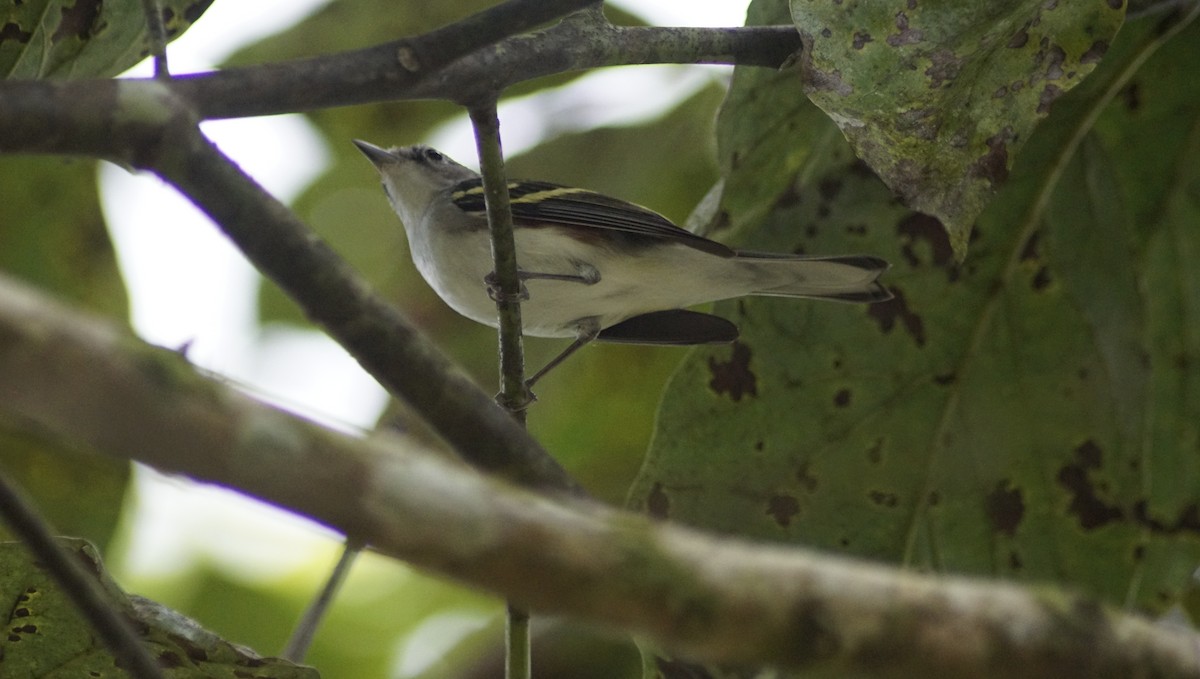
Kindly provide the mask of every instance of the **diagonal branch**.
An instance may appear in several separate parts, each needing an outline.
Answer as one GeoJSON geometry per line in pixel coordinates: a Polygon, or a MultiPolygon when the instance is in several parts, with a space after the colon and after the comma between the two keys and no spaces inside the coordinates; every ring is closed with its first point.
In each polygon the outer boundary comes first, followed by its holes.
{"type": "Polygon", "coordinates": [[[430,425],[473,465],[527,485],[558,489],[571,488],[575,485],[552,457],[521,427],[390,306],[373,294],[346,263],[288,210],[221,153],[193,126],[177,126],[167,151],[148,161],[147,165],[179,189],[209,215],[262,273],[273,280],[304,308],[307,315],[350,352],[387,389],[413,406],[430,425]]]}
{"type": "Polygon", "coordinates": [[[288,415],[198,376],[178,353],[145,346],[111,323],[76,313],[10,279],[0,278],[0,416],[31,423],[118,457],[130,456],[169,472],[232,487],[362,538],[377,550],[545,612],[565,614],[638,633],[663,648],[698,661],[746,667],[763,665],[875,677],[927,676],[1029,679],[1110,676],[1200,677],[1200,639],[1192,632],[1157,625],[1076,595],[961,578],[927,576],[805,550],[715,537],[572,498],[539,496],[482,475],[396,436],[357,441],[288,415]]]}

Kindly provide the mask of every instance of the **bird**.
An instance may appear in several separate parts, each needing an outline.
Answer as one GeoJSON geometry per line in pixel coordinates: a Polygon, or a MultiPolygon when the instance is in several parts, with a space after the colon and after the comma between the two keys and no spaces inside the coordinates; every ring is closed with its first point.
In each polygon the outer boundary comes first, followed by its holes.
{"type": "MultiPolygon", "coordinates": [[[[589,190],[540,181],[508,181],[521,294],[522,333],[526,336],[573,339],[569,346],[525,382],[529,387],[590,341],[661,345],[729,344],[740,336],[737,326],[723,317],[687,309],[700,304],[745,296],[787,297],[866,303],[884,302],[893,296],[877,279],[891,266],[882,258],[863,254],[819,256],[738,250],[688,231],[651,209],[589,190]]],[[[431,288],[456,312],[476,322],[498,328],[497,293],[481,175],[428,145],[383,148],[358,139],[353,142],[378,170],[385,193],[406,231],[413,263],[431,288]]]]}

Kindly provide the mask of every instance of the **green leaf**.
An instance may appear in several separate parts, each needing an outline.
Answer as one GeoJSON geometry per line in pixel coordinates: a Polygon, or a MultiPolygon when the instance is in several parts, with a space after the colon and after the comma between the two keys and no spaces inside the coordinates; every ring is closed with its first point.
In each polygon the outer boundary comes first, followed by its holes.
{"type": "MultiPolygon", "coordinates": [[[[12,79],[87,78],[115,76],[133,66],[149,54],[149,43],[142,3],[138,0],[0,0],[0,77],[12,79]]],[[[213,0],[160,0],[168,39],[172,39],[183,33],[208,7],[213,0]]]]}
{"type": "Polygon", "coordinates": [[[764,154],[803,159],[778,193],[754,198],[769,207],[760,221],[737,222],[755,213],[735,194],[724,197],[737,232],[751,246],[821,253],[860,251],[886,256],[895,266],[883,279],[897,299],[870,307],[749,299],[717,307],[739,323],[743,334],[737,345],[694,352],[667,389],[649,458],[631,494],[631,504],[674,519],[762,539],[797,543],[925,569],[1063,583],[1116,603],[1157,610],[1178,600],[1200,559],[1200,387],[1200,275],[1193,264],[1200,253],[1200,177],[1194,159],[1200,151],[1200,128],[1194,116],[1200,85],[1190,73],[1200,54],[1200,30],[1193,24],[1172,40],[1173,16],[1160,27],[1141,23],[1127,27],[1095,75],[1060,101],[1014,164],[1011,179],[979,218],[969,259],[959,268],[938,221],[898,206],[883,185],[855,159],[849,146],[793,140],[787,110],[819,141],[831,128],[812,125],[805,108],[780,102],[778,92],[737,91],[771,83],[770,77],[739,78],[721,116],[722,125],[750,124],[758,130],[726,131],[727,185],[753,187],[753,178],[736,176],[782,166],[764,154]]]}
{"type": "Polygon", "coordinates": [[[127,300],[101,210],[95,176],[96,162],[40,157],[6,157],[0,168],[0,185],[4,186],[5,198],[0,204],[0,269],[94,311],[122,320],[127,314],[127,300]]]}
{"type": "MultiPolygon", "coordinates": [[[[81,537],[101,546],[106,546],[112,537],[118,522],[130,476],[130,462],[78,449],[63,441],[9,428],[6,423],[0,423],[0,466],[12,481],[18,484],[33,498],[41,515],[60,534],[81,537]]],[[[12,539],[7,526],[0,524],[0,540],[12,539]]]]}
{"type": "Polygon", "coordinates": [[[1124,18],[1124,2],[1104,0],[993,2],[892,3],[791,1],[791,12],[803,40],[802,77],[810,98],[836,121],[858,154],[910,207],[938,217],[949,229],[952,244],[960,257],[965,253],[971,225],[1009,173],[1014,158],[1036,124],[1047,115],[1054,100],[1079,83],[1103,57],[1124,18]]]}
{"type": "MultiPolygon", "coordinates": [[[[0,595],[11,604],[6,622],[9,632],[0,642],[0,674],[8,679],[72,679],[80,676],[101,679],[123,679],[129,675],[115,665],[114,659],[62,589],[20,543],[0,543],[0,595]]],[[[135,623],[148,651],[157,659],[167,679],[232,679],[239,676],[266,679],[316,679],[317,671],[277,659],[263,658],[246,649],[229,643],[200,628],[194,621],[143,598],[129,599],[107,575],[94,548],[83,540],[62,539],[63,547],[86,564],[89,572],[96,573],[114,606],[135,623]]]]}

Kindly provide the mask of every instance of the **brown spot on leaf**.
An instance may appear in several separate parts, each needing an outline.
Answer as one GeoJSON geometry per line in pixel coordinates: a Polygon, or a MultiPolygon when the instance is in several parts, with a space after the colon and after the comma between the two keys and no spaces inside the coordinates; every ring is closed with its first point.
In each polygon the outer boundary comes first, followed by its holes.
{"type": "Polygon", "coordinates": [[[833,401],[835,407],[843,408],[849,405],[851,400],[851,392],[847,389],[840,389],[835,395],[833,401]]]}
{"type": "Polygon", "coordinates": [[[1033,22],[1027,21],[1018,31],[1011,36],[1005,47],[1016,49],[1024,47],[1028,42],[1029,37],[1028,30],[1033,22]]]}
{"type": "Polygon", "coordinates": [[[1156,518],[1150,514],[1148,503],[1144,500],[1139,500],[1134,507],[1134,519],[1142,526],[1155,533],[1171,535],[1183,532],[1194,533],[1200,533],[1200,507],[1193,503],[1182,508],[1175,520],[1169,523],[1156,518]]]}
{"type": "Polygon", "coordinates": [[[1023,518],[1025,507],[1021,488],[1013,486],[1010,480],[1005,479],[997,483],[996,487],[985,497],[985,509],[993,529],[1010,537],[1014,536],[1023,518]]]}
{"type": "Polygon", "coordinates": [[[923,319],[908,306],[906,298],[902,290],[894,288],[892,290],[894,297],[890,300],[873,304],[868,309],[868,315],[876,321],[883,332],[887,335],[900,323],[919,348],[926,344],[926,337],[923,324],[923,319]]]}
{"type": "Polygon", "coordinates": [[[1121,90],[1121,96],[1127,109],[1131,111],[1138,111],[1141,107],[1141,90],[1140,86],[1137,82],[1133,82],[1121,90]]]}
{"type": "Polygon", "coordinates": [[[71,37],[86,41],[91,36],[93,27],[99,16],[103,4],[102,0],[77,0],[72,6],[61,8],[61,20],[52,37],[52,42],[57,43],[66,38],[71,37]]]}
{"type": "Polygon", "coordinates": [[[670,499],[664,491],[661,483],[656,482],[653,486],[647,498],[646,505],[647,511],[649,515],[659,519],[669,519],[670,499]]]}
{"type": "Polygon", "coordinates": [[[185,666],[183,659],[175,652],[167,650],[163,650],[158,653],[157,658],[158,665],[163,668],[170,669],[179,668],[185,666]]]}
{"type": "Polygon", "coordinates": [[[1009,552],[1009,566],[1012,571],[1020,571],[1023,567],[1023,563],[1018,552],[1014,550],[1009,552]]]}
{"type": "Polygon", "coordinates": [[[872,490],[867,493],[869,499],[876,505],[889,508],[897,507],[899,503],[899,496],[895,493],[887,491],[876,490],[872,490]]]}
{"type": "Polygon", "coordinates": [[[1042,266],[1037,271],[1031,283],[1032,289],[1040,292],[1050,285],[1052,279],[1048,267],[1042,266]]]}
{"type": "Polygon", "coordinates": [[[0,42],[9,41],[15,41],[21,43],[27,43],[32,39],[32,32],[23,31],[19,25],[13,22],[9,22],[0,28],[0,42]]]}
{"type": "MultiPolygon", "coordinates": [[[[774,205],[775,208],[788,208],[801,203],[801,194],[796,185],[793,183],[787,186],[779,195],[776,199],[774,205]]],[[[729,219],[727,210],[721,210],[727,223],[729,219]]]]}
{"type": "Polygon", "coordinates": [[[944,373],[946,374],[935,375],[933,378],[934,383],[940,386],[950,386],[956,383],[957,379],[956,372],[944,373]]]}
{"type": "Polygon", "coordinates": [[[1080,63],[1085,64],[1098,63],[1106,53],[1109,47],[1108,41],[1098,40],[1091,45],[1080,57],[1080,63]]]}
{"type": "Polygon", "coordinates": [[[1021,262],[1039,259],[1040,255],[1039,250],[1040,242],[1042,234],[1040,228],[1031,234],[1022,247],[1020,258],[1021,262]]]}
{"type": "Polygon", "coordinates": [[[773,495],[768,502],[767,514],[773,517],[777,524],[783,527],[787,527],[795,516],[799,514],[800,510],[800,505],[796,498],[789,495],[773,495]]]}
{"type": "Polygon", "coordinates": [[[1061,46],[1055,45],[1049,49],[1048,54],[1049,60],[1046,68],[1045,79],[1050,81],[1057,80],[1063,77],[1064,73],[1062,67],[1067,55],[1061,46]]]}
{"type": "Polygon", "coordinates": [[[915,245],[922,242],[926,243],[932,251],[933,265],[942,266],[953,263],[953,251],[947,232],[939,220],[923,213],[913,212],[900,221],[895,229],[902,242],[901,252],[910,265],[917,267],[923,262],[918,255],[915,245]]]}
{"type": "Polygon", "coordinates": [[[883,448],[883,439],[881,438],[875,441],[867,451],[867,458],[870,463],[877,465],[881,463],[883,458],[882,450],[883,448]]]}
{"type": "Polygon", "coordinates": [[[1014,139],[1015,135],[1011,126],[1005,126],[1002,130],[987,138],[985,142],[989,150],[974,161],[968,169],[968,173],[971,177],[983,179],[994,185],[998,185],[1004,182],[1008,176],[1008,143],[1014,139]]]}
{"type": "Polygon", "coordinates": [[[821,180],[818,184],[818,192],[822,200],[828,202],[832,202],[837,196],[843,188],[842,182],[836,178],[828,177],[821,180]]]}
{"type": "Polygon", "coordinates": [[[852,47],[856,50],[860,50],[868,43],[873,42],[873,39],[868,32],[855,32],[853,35],[852,47]]]}
{"type": "Polygon", "coordinates": [[[709,385],[716,393],[727,395],[735,402],[740,401],[744,395],[757,396],[757,383],[756,376],[750,369],[751,350],[747,345],[741,342],[733,342],[730,360],[726,362],[717,361],[714,357],[709,357],[708,362],[709,369],[712,376],[709,385]]]}
{"type": "Polygon", "coordinates": [[[950,49],[939,49],[929,55],[931,65],[923,73],[930,78],[929,89],[936,89],[952,81],[957,77],[962,65],[962,60],[950,49]]]}
{"type": "Polygon", "coordinates": [[[817,478],[811,474],[809,462],[805,461],[798,466],[796,473],[796,479],[801,488],[810,493],[816,491],[818,484],[817,478]]]}
{"type": "Polygon", "coordinates": [[[1102,451],[1094,441],[1089,439],[1075,449],[1074,460],[1060,468],[1057,477],[1058,483],[1072,495],[1067,512],[1077,517],[1080,526],[1085,530],[1093,530],[1122,519],[1125,515],[1118,505],[1107,503],[1100,495],[1091,478],[1091,472],[1100,469],[1102,464],[1102,451]]]}
{"type": "Polygon", "coordinates": [[[889,35],[885,40],[890,46],[895,47],[921,42],[923,39],[923,31],[910,28],[909,21],[906,13],[902,11],[895,14],[895,25],[899,32],[889,35]]]}
{"type": "Polygon", "coordinates": [[[1041,114],[1045,114],[1049,112],[1054,101],[1063,94],[1063,90],[1057,86],[1052,84],[1047,84],[1043,89],[1039,97],[1039,102],[1035,112],[1041,114]]]}

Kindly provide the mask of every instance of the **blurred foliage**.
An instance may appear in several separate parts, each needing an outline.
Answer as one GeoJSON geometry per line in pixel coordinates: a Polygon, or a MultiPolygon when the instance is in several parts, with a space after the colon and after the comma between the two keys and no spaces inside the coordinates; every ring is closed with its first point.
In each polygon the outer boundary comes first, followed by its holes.
{"type": "MultiPolygon", "coordinates": [[[[718,305],[717,311],[737,320],[744,334],[735,346],[695,351],[668,386],[648,460],[631,494],[631,504],[657,515],[729,533],[811,546],[932,571],[970,573],[1067,585],[1120,605],[1157,612],[1180,601],[1200,559],[1200,278],[1191,262],[1200,249],[1200,175],[1196,174],[1198,82],[1192,75],[1200,37],[1196,23],[1171,37],[1177,13],[1127,25],[1093,75],[1059,100],[1016,159],[1010,179],[976,222],[970,254],[959,267],[939,222],[903,207],[855,155],[836,127],[784,83],[795,74],[739,71],[717,129],[727,186],[722,220],[740,245],[816,253],[862,251],[882,255],[895,265],[884,279],[897,298],[869,308],[772,300],[744,300],[718,305]]],[[[786,17],[787,3],[758,1],[752,10],[759,19],[786,17]]]]}
{"type": "MultiPolygon", "coordinates": [[[[51,78],[85,78],[114,76],[130,68],[149,54],[148,34],[142,2],[138,0],[0,0],[0,77],[32,79],[51,78]]],[[[160,0],[168,40],[179,36],[204,13],[213,0],[160,0]]]]}
{"type": "MultiPolygon", "coordinates": [[[[0,182],[5,195],[0,205],[0,269],[93,312],[125,321],[128,312],[126,296],[102,217],[95,177],[96,161],[25,157],[4,159],[0,166],[0,182]]],[[[88,538],[103,548],[113,535],[129,478],[129,463],[81,451],[71,443],[29,431],[18,423],[0,421],[0,468],[32,495],[37,505],[60,533],[88,538]]]]}
{"type": "MultiPolygon", "coordinates": [[[[0,182],[5,196],[0,206],[0,268],[94,312],[125,320],[128,313],[126,296],[100,209],[95,176],[96,161],[47,158],[6,158],[0,166],[0,182]]],[[[149,51],[143,6],[139,0],[0,0],[0,78],[81,78],[113,76],[137,64],[149,51]]],[[[0,465],[32,494],[58,531],[87,538],[104,547],[113,533],[128,481],[129,464],[81,452],[68,443],[32,433],[8,422],[0,425],[0,465]]],[[[164,24],[170,40],[183,33],[209,6],[212,0],[163,0],[164,24]]]]}
{"type": "MultiPolygon", "coordinates": [[[[100,455],[93,451],[74,448],[66,442],[0,422],[0,464],[10,481],[20,486],[33,500],[39,512],[57,534],[80,537],[100,546],[107,546],[117,527],[129,478],[129,462],[100,455]]],[[[14,539],[7,526],[0,521],[0,540],[14,539]]]]}
{"type": "MultiPolygon", "coordinates": [[[[124,679],[128,677],[79,613],[67,595],[21,542],[0,543],[0,595],[11,604],[6,622],[10,627],[0,643],[0,675],[10,679],[38,679],[42,677],[89,677],[95,679],[124,679]]],[[[158,660],[164,679],[220,679],[251,676],[261,679],[317,679],[316,671],[279,660],[262,658],[245,649],[231,645],[203,629],[193,621],[145,599],[129,599],[108,576],[94,547],[80,539],[64,539],[61,543],[69,556],[85,563],[87,573],[95,573],[113,605],[133,623],[148,652],[158,660]]]]}

